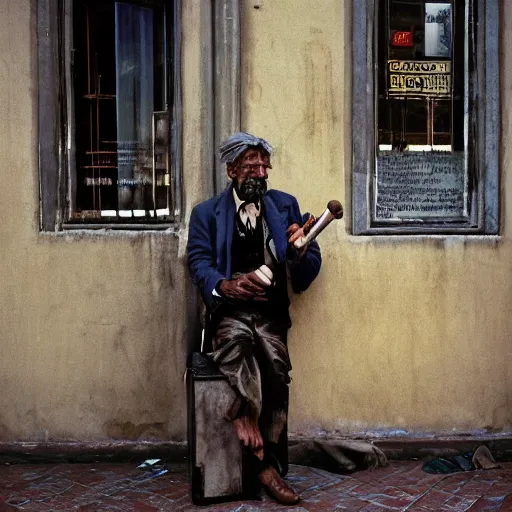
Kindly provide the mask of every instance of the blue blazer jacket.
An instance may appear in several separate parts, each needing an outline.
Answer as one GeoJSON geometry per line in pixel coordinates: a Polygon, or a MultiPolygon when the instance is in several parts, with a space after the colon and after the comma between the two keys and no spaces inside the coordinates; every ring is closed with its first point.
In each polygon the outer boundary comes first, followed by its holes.
{"type": "MultiPolygon", "coordinates": [[[[187,250],[189,271],[195,284],[199,286],[204,300],[209,310],[213,311],[224,299],[212,296],[213,290],[221,280],[231,278],[231,246],[233,238],[235,215],[235,204],[231,185],[219,195],[194,207],[190,218],[187,250]]],[[[276,190],[269,190],[264,197],[264,216],[275,245],[278,262],[284,265],[286,261],[287,238],[286,231],[293,222],[303,226],[306,216],[302,217],[297,200],[292,195],[276,190]]],[[[308,288],[319,272],[321,264],[321,254],[317,242],[313,241],[308,246],[306,252],[298,263],[288,265],[293,292],[299,293],[308,288]]]]}

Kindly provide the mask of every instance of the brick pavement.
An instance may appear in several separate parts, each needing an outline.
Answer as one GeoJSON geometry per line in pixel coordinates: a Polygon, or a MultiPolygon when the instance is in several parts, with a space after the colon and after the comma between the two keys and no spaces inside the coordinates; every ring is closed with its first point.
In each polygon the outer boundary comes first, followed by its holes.
{"type": "Polygon", "coordinates": [[[196,507],[190,502],[187,471],[185,465],[171,465],[167,474],[155,478],[136,468],[135,464],[98,463],[94,464],[19,464],[0,466],[0,511],[134,511],[143,512],[166,511],[243,512],[292,510],[297,512],[340,511],[382,512],[387,511],[443,511],[448,512],[469,511],[473,512],[512,511],[512,463],[503,463],[501,469],[442,475],[434,475],[423,472],[421,462],[392,461],[387,468],[357,472],[351,475],[337,475],[317,469],[292,465],[288,477],[291,484],[301,493],[302,501],[294,507],[280,506],[264,495],[260,501],[235,502],[212,506],[196,507]]]}

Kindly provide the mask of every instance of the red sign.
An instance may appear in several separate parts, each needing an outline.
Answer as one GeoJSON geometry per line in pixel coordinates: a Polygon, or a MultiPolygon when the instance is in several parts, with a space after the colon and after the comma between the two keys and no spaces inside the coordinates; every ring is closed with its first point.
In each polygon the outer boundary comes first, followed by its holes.
{"type": "Polygon", "coordinates": [[[391,41],[392,46],[411,47],[413,46],[413,36],[412,32],[404,31],[395,31],[392,35],[392,43],[391,41]]]}

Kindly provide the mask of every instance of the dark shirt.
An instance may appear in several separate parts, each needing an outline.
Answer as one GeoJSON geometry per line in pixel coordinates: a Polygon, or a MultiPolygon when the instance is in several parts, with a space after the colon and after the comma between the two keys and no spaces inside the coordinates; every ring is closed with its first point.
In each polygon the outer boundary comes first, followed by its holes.
{"type": "Polygon", "coordinates": [[[239,215],[235,214],[235,227],[231,249],[232,263],[232,273],[234,277],[239,273],[247,273],[255,270],[265,263],[264,248],[264,235],[262,215],[257,216],[256,227],[252,230],[243,225],[239,215]]]}
{"type": "MultiPolygon", "coordinates": [[[[243,224],[237,212],[235,218],[235,226],[231,248],[232,268],[232,276],[236,278],[236,274],[248,273],[255,270],[265,263],[265,246],[269,241],[264,239],[263,218],[263,213],[257,217],[256,228],[250,229],[243,224]]],[[[256,311],[273,318],[279,317],[289,324],[289,316],[288,309],[289,305],[285,264],[275,262],[271,269],[274,275],[273,283],[267,293],[268,301],[231,301],[222,308],[223,312],[236,310],[245,311],[256,311]]],[[[270,253],[268,246],[266,250],[270,253]]]]}

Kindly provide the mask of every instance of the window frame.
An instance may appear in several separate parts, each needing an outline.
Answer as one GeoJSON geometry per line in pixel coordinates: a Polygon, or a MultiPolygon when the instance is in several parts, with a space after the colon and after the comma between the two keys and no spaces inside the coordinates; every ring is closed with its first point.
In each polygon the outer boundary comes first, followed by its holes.
{"type": "Polygon", "coordinates": [[[168,0],[172,10],[172,35],[170,42],[169,84],[172,100],[168,108],[170,116],[170,157],[172,173],[171,178],[171,215],[164,220],[146,221],[122,220],[88,223],[73,221],[71,217],[75,207],[76,179],[75,173],[74,112],[74,103],[71,74],[72,42],[72,0],[37,0],[38,71],[39,157],[40,201],[40,231],[52,231],[66,229],[106,228],[123,229],[166,229],[180,222],[182,209],[182,161],[181,150],[182,122],[181,107],[182,101],[180,69],[181,65],[181,0],[168,0]]]}
{"type": "Polygon", "coordinates": [[[180,22],[181,18],[180,0],[171,0],[173,11],[173,35],[171,43],[170,74],[173,101],[169,108],[171,119],[171,142],[170,155],[173,172],[171,197],[173,202],[171,213],[172,219],[149,224],[123,221],[87,224],[72,222],[71,217],[74,208],[76,180],[74,174],[75,170],[74,143],[74,103],[71,79],[72,0],[37,0],[38,101],[39,182],[40,208],[39,222],[41,231],[54,231],[64,229],[99,228],[136,229],[167,229],[180,220],[182,198],[181,181],[181,90],[179,77],[181,46],[180,22]]]}
{"type": "Polygon", "coordinates": [[[456,226],[439,222],[385,226],[372,224],[372,203],[374,199],[372,188],[372,179],[376,171],[376,111],[378,107],[375,74],[378,56],[377,49],[377,28],[378,24],[377,9],[378,0],[353,0],[352,46],[352,235],[423,234],[499,234],[499,148],[500,126],[499,103],[499,0],[466,0],[475,7],[479,22],[475,29],[476,41],[484,44],[476,44],[476,62],[474,66],[472,99],[475,105],[469,121],[474,123],[476,134],[475,148],[476,152],[474,165],[478,201],[475,221],[456,226]]]}

